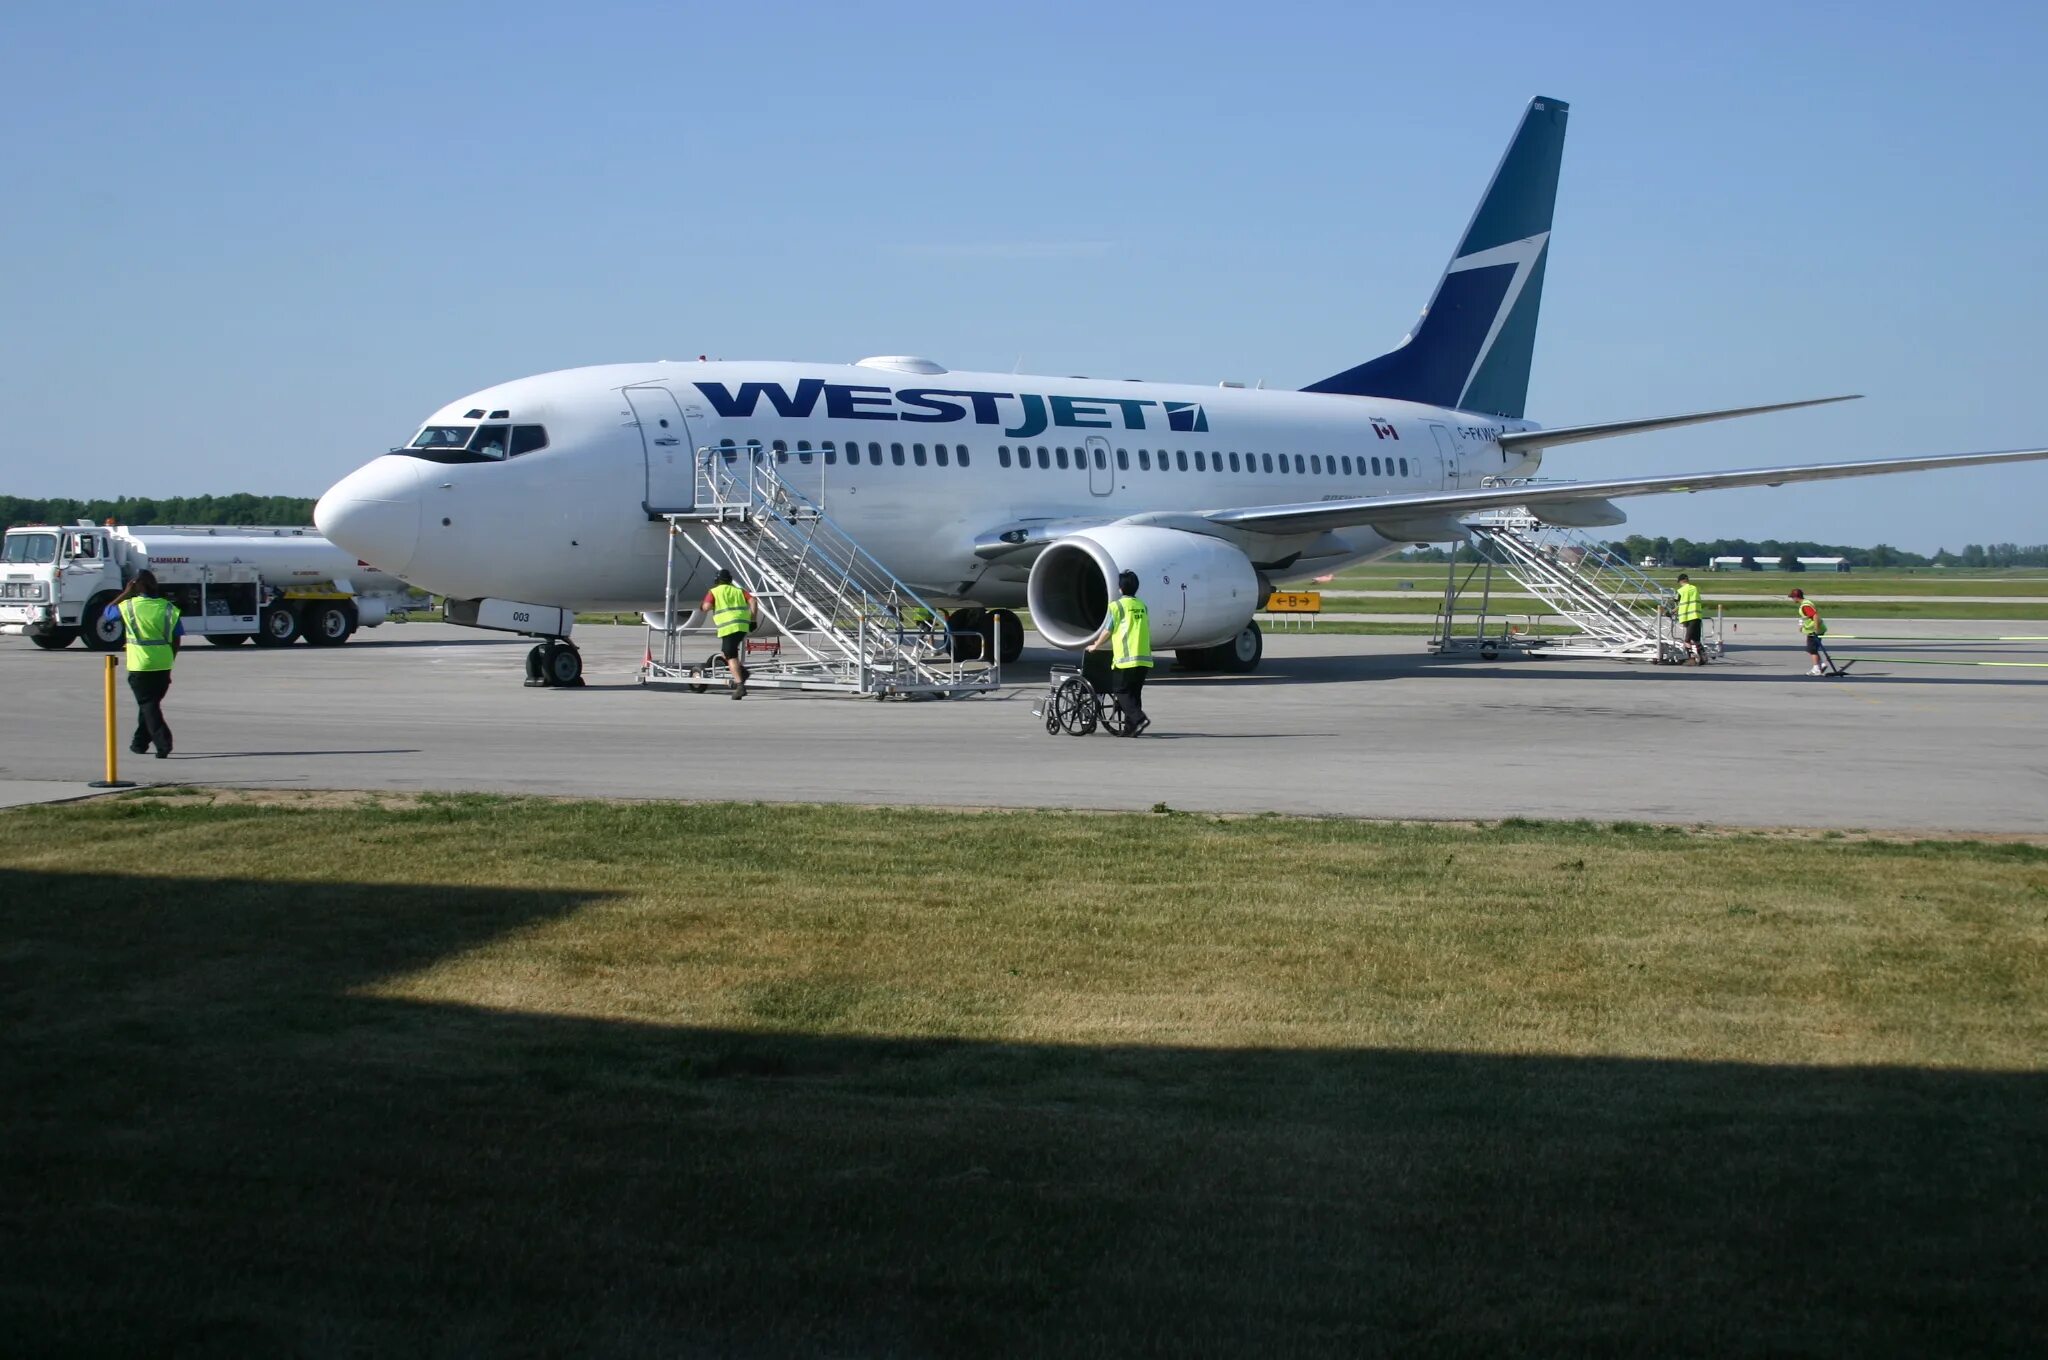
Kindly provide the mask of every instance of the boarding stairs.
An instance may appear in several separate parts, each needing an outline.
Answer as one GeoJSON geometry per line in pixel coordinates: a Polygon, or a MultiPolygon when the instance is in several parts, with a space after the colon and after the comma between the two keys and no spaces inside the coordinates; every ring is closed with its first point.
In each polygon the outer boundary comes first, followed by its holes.
{"type": "Polygon", "coordinates": [[[668,525],[667,610],[651,633],[642,683],[703,689],[727,684],[727,670],[716,655],[701,664],[684,658],[684,648],[709,636],[701,629],[684,629],[675,592],[690,577],[698,556],[731,571],[734,582],[754,596],[758,631],[780,636],[750,641],[742,654],[750,687],[783,688],[874,697],[946,697],[996,690],[1000,685],[999,663],[979,657],[979,636],[963,633],[958,641],[944,618],[775,471],[776,452],[752,446],[698,449],[693,509],[661,515],[668,525]]]}
{"type": "MultiPolygon", "coordinates": [[[[1675,594],[1593,537],[1577,529],[1546,523],[1525,507],[1514,507],[1476,514],[1462,521],[1478,563],[1451,565],[1433,647],[1440,652],[1477,652],[1489,658],[1509,649],[1555,656],[1597,657],[1670,663],[1687,659],[1682,633],[1675,623],[1675,594]],[[1491,578],[1496,567],[1542,606],[1522,613],[1524,627],[1512,624],[1516,611],[1495,609],[1491,578]],[[1561,623],[1573,630],[1562,635],[1535,631],[1546,622],[1561,623]],[[1468,631],[1459,631],[1460,615],[1473,622],[1468,631]],[[1470,566],[1461,584],[1458,578],[1460,565],[1470,566]],[[1498,632],[1488,633],[1489,622],[1499,624],[1498,632]]],[[[1718,620],[1703,644],[1710,656],[1720,654],[1719,630],[1718,620]]]]}

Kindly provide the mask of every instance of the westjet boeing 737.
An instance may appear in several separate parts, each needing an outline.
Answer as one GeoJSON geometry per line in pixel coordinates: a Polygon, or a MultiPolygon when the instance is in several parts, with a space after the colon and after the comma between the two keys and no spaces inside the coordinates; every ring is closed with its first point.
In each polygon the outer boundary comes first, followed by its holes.
{"type": "MultiPolygon", "coordinates": [[[[1294,392],[951,371],[930,359],[892,356],[839,365],[774,362],[664,362],[581,368],[521,379],[465,396],[434,413],[410,443],[350,474],[320,499],[314,519],[328,536],[369,563],[450,599],[449,617],[564,640],[574,609],[662,610],[670,513],[692,508],[697,450],[755,451],[913,590],[1012,647],[1021,634],[1008,610],[1027,604],[1035,627],[1054,646],[1077,648],[1097,632],[1121,570],[1137,571],[1151,612],[1153,644],[1198,667],[1249,672],[1263,648],[1254,615],[1271,589],[1413,544],[1462,540],[1461,515],[1522,504],[1547,522],[1587,528],[1623,523],[1622,497],[2048,459],[2048,448],[1575,482],[1529,481],[1550,447],[1806,405],[1798,402],[1545,430],[1523,418],[1567,117],[1565,103],[1533,99],[1420,322],[1395,350],[1294,392]]],[[[688,610],[718,565],[694,553],[674,603],[688,610]]],[[[549,675],[572,683],[581,667],[572,646],[551,641],[549,675]]]]}

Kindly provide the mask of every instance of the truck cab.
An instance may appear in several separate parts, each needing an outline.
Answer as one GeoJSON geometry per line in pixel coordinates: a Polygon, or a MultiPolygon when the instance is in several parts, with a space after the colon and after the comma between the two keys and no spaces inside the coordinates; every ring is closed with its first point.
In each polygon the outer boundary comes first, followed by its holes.
{"type": "Polygon", "coordinates": [[[44,648],[62,648],[78,636],[82,617],[93,600],[119,591],[124,581],[108,530],[100,526],[82,523],[68,527],[33,525],[9,529],[0,548],[0,634],[24,634],[44,648]]]}

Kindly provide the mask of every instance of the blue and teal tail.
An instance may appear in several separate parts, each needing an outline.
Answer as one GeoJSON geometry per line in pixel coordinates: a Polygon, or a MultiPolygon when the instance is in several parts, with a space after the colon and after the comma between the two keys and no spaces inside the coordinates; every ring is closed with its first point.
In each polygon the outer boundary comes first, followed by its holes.
{"type": "Polygon", "coordinates": [[[1524,414],[1568,112],[1567,104],[1540,96],[1532,101],[1435,293],[1411,334],[1393,351],[1304,388],[1309,392],[1385,397],[1516,418],[1524,414]]]}

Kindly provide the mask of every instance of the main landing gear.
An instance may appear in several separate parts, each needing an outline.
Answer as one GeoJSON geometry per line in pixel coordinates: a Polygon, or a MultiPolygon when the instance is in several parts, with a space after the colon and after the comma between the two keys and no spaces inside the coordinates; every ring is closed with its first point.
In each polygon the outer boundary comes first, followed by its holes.
{"type": "Polygon", "coordinates": [[[1186,672],[1203,672],[1227,674],[1249,674],[1257,670],[1263,658],[1263,635],[1259,624],[1252,620],[1231,640],[1210,647],[1176,650],[1176,669],[1186,672]]]}
{"type": "Polygon", "coordinates": [[[526,686],[571,688],[584,686],[581,652],[566,639],[551,638],[532,648],[526,657],[526,686]]]}

